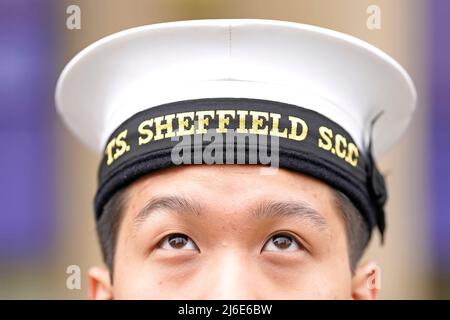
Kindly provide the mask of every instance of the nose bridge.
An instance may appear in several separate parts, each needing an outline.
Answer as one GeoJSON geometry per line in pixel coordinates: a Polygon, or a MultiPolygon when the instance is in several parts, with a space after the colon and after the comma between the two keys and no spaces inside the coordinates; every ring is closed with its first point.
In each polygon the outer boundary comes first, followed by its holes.
{"type": "Polygon", "coordinates": [[[211,270],[208,284],[204,287],[207,290],[206,295],[208,299],[256,299],[252,278],[253,268],[249,258],[244,255],[231,249],[228,252],[220,254],[212,263],[211,270]]]}

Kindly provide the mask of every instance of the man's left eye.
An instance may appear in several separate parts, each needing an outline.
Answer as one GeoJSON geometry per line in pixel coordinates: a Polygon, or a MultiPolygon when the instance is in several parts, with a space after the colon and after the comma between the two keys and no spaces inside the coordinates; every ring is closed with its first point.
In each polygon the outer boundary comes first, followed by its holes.
{"type": "Polygon", "coordinates": [[[273,236],[265,243],[263,248],[262,251],[296,251],[301,249],[301,246],[298,241],[295,240],[292,236],[285,234],[278,234],[273,236]]]}

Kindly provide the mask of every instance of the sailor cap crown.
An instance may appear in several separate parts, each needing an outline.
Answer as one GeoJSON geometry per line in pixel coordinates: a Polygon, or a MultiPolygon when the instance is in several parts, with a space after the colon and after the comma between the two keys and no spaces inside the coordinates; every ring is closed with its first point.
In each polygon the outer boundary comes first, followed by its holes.
{"type": "Polygon", "coordinates": [[[96,210],[98,218],[106,201],[116,191],[147,172],[168,166],[167,157],[162,161],[161,150],[169,146],[160,144],[142,146],[143,131],[154,125],[172,121],[178,131],[180,124],[204,119],[205,112],[209,112],[209,124],[223,125],[224,121],[237,130],[239,125],[249,121],[248,129],[252,132],[252,123],[263,121],[269,126],[266,134],[277,132],[284,142],[281,166],[315,176],[340,189],[354,201],[360,210],[369,212],[366,217],[370,227],[384,225],[384,214],[382,210],[386,197],[384,182],[375,165],[375,159],[384,153],[404,132],[411,118],[417,99],[413,82],[407,73],[396,61],[374,46],[353,37],[330,30],[308,25],[281,21],[250,19],[222,19],[172,22],[139,27],[123,31],[99,40],[82,51],[67,64],[58,81],[56,91],[56,103],[58,111],[69,128],[89,147],[100,152],[103,158],[99,175],[99,191],[96,198],[96,210]],[[312,144],[327,136],[333,140],[339,135],[346,152],[342,164],[336,160],[334,147],[327,153],[296,144],[295,137],[301,134],[301,123],[294,119],[301,119],[310,128],[312,144]],[[107,145],[125,130],[133,141],[125,145],[121,159],[112,164],[107,145]],[[351,186],[345,186],[345,174],[356,178],[351,186]],[[332,134],[323,133],[322,127],[335,130],[332,134]],[[356,158],[361,159],[360,167],[351,165],[356,158]],[[229,110],[228,114],[219,115],[218,110],[229,110]],[[333,170],[334,163],[343,170],[333,170]],[[229,122],[235,120],[235,128],[229,122]],[[249,118],[238,118],[244,114],[249,118]]]}

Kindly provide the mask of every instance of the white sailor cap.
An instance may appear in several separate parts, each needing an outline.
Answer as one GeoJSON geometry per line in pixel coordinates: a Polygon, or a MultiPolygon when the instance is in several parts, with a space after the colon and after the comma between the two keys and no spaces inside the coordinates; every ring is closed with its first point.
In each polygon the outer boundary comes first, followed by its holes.
{"type": "Polygon", "coordinates": [[[306,173],[320,179],[344,192],[362,212],[370,229],[377,224],[383,232],[386,195],[383,177],[376,168],[374,160],[396,141],[408,125],[416,104],[416,93],[413,83],[405,70],[388,55],[366,42],[338,32],[313,26],[289,22],[252,19],[226,19],[171,22],[138,27],[113,34],[94,43],[75,56],[67,65],[60,76],[56,90],[57,109],[68,127],[88,146],[103,154],[99,175],[99,187],[95,203],[97,218],[101,216],[104,205],[114,192],[146,173],[171,165],[168,153],[173,144],[169,138],[174,135],[172,130],[201,134],[201,130],[188,130],[190,121],[212,128],[220,126],[256,134],[273,135],[280,138],[280,166],[306,173]]]}

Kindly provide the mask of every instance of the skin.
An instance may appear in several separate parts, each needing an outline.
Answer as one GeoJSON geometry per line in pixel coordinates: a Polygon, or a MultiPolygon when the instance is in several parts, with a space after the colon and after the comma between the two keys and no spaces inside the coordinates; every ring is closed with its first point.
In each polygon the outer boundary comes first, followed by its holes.
{"type": "Polygon", "coordinates": [[[103,267],[94,267],[89,272],[90,298],[95,299],[377,299],[377,289],[367,284],[377,276],[378,268],[371,262],[359,266],[352,276],[344,222],[334,202],[334,194],[330,187],[318,180],[296,172],[280,169],[272,175],[262,175],[258,165],[195,165],[176,167],[159,171],[143,177],[129,186],[126,195],[126,202],[118,235],[114,265],[113,284],[107,269],[103,267]]]}

